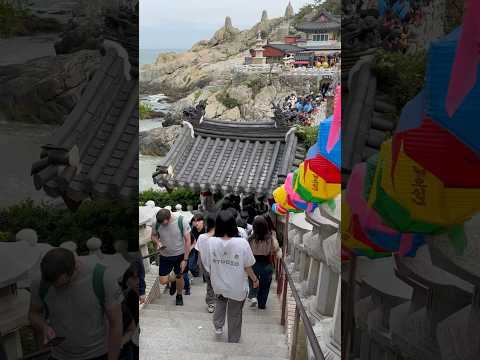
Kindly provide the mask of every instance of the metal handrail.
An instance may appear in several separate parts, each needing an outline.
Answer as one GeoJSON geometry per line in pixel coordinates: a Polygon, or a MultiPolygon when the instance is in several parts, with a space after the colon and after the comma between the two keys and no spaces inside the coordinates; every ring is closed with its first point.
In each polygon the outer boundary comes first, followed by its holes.
{"type": "Polygon", "coordinates": [[[296,305],[296,310],[299,314],[303,321],[304,328],[311,347],[316,360],[325,360],[325,357],[322,351],[307,314],[299,295],[297,291],[294,283],[289,272],[284,259],[280,259],[285,275],[295,301],[296,305]]]}

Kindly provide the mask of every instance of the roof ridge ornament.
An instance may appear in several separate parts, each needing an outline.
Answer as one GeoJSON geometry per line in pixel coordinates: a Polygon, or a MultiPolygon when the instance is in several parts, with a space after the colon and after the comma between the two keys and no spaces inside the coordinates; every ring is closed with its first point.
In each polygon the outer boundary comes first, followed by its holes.
{"type": "Polygon", "coordinates": [[[289,135],[295,132],[296,128],[295,127],[291,127],[285,135],[285,140],[287,143],[289,135]]]}
{"type": "Polygon", "coordinates": [[[193,126],[190,122],[186,121],[182,121],[182,124],[186,125],[188,128],[189,126],[191,137],[194,138],[194,130],[193,126]]]}
{"type": "Polygon", "coordinates": [[[124,75],[126,80],[129,81],[131,80],[131,76],[130,74],[131,68],[131,64],[130,64],[128,52],[126,50],[119,42],[107,39],[105,39],[103,43],[103,45],[106,51],[107,50],[111,49],[115,51],[116,51],[117,55],[123,59],[124,75]]]}

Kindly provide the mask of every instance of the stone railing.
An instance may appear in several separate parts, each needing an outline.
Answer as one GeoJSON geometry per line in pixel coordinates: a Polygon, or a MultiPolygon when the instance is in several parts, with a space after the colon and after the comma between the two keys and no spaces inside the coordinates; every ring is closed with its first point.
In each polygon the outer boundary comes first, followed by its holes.
{"type": "MultiPolygon", "coordinates": [[[[302,304],[306,308],[309,319],[325,359],[340,359],[341,353],[341,303],[340,258],[339,254],[340,244],[340,239],[338,231],[339,217],[332,216],[333,221],[325,217],[318,210],[314,213],[308,215],[300,214],[290,215],[287,250],[285,261],[300,295],[302,304]]],[[[305,352],[309,360],[315,359],[311,346],[305,338],[299,341],[298,334],[292,333],[288,337],[290,346],[296,345],[297,349],[293,350],[298,354],[298,343],[308,344],[305,352]]],[[[295,320],[290,314],[295,311],[294,303],[289,300],[286,317],[286,327],[292,332],[299,328],[290,322],[295,320]]]]}
{"type": "Polygon", "coordinates": [[[238,65],[234,67],[234,71],[238,73],[279,73],[283,71],[281,66],[277,64],[249,64],[247,65],[238,65]]]}
{"type": "Polygon", "coordinates": [[[428,245],[421,247],[414,258],[402,258],[398,257],[376,260],[357,258],[355,290],[355,327],[351,358],[370,359],[423,359],[428,360],[452,358],[470,360],[477,359],[480,352],[480,303],[479,299],[480,273],[478,266],[478,235],[480,228],[480,222],[477,216],[476,225],[470,227],[466,226],[468,247],[463,255],[457,255],[447,239],[438,236],[430,238],[428,245]]]}

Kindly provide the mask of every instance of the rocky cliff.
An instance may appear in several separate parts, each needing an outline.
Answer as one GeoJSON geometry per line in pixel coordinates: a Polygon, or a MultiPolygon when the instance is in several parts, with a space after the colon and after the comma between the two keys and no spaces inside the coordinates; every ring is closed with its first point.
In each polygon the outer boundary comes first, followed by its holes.
{"type": "Polygon", "coordinates": [[[271,41],[282,40],[284,36],[288,34],[289,20],[285,17],[273,19],[269,19],[265,10],[259,22],[250,29],[241,31],[233,26],[231,17],[226,17],[224,26],[215,33],[211,39],[198,42],[187,52],[178,54],[172,53],[161,54],[154,64],[143,65],[140,70],[141,93],[156,93],[161,92],[176,100],[186,96],[196,89],[202,89],[209,85],[218,85],[230,80],[235,66],[243,63],[245,57],[249,55],[249,49],[255,44],[258,32],[262,32],[262,37],[271,41]]]}

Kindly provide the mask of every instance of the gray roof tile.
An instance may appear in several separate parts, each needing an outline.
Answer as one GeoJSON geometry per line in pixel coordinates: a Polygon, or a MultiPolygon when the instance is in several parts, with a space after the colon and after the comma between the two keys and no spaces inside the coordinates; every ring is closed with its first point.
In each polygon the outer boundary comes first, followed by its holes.
{"type": "Polygon", "coordinates": [[[161,186],[171,187],[178,186],[188,187],[195,191],[220,191],[237,193],[255,193],[259,195],[269,195],[278,184],[278,174],[285,176],[292,166],[297,140],[294,133],[289,134],[286,140],[287,128],[276,128],[273,122],[254,123],[220,122],[206,119],[202,124],[194,128],[194,138],[192,139],[189,128],[185,126],[179,138],[153,175],[154,182],[161,186]],[[173,168],[173,173],[169,174],[165,169],[173,168]]]}
{"type": "Polygon", "coordinates": [[[138,160],[138,78],[134,77],[127,80],[124,75],[123,64],[124,59],[113,49],[108,49],[99,68],[76,106],[64,123],[54,134],[47,145],[43,147],[46,162],[39,161],[33,164],[32,173],[37,189],[43,189],[49,195],[55,197],[62,196],[68,206],[78,206],[80,202],[87,198],[118,198],[129,197],[138,193],[138,170],[135,166],[138,160]],[[76,150],[79,163],[74,163],[76,150]],[[53,149],[60,149],[62,156],[58,156],[58,150],[53,149]],[[129,169],[135,169],[134,173],[129,169]]]}

